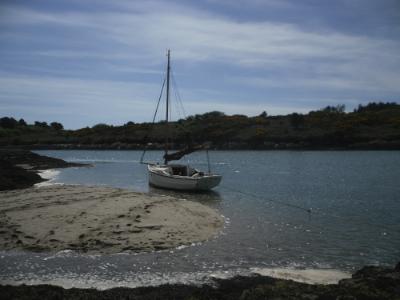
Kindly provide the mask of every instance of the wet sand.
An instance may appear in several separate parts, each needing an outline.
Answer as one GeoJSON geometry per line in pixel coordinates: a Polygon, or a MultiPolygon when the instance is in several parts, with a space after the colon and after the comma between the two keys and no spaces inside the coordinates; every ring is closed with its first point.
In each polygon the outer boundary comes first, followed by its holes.
{"type": "Polygon", "coordinates": [[[127,251],[139,252],[165,249],[207,240],[216,235],[223,225],[223,219],[215,210],[198,203],[165,196],[156,196],[127,190],[104,187],[95,187],[64,185],[54,185],[45,187],[0,192],[0,249],[4,250],[19,249],[35,251],[57,251],[69,249],[87,253],[117,253],[127,251]]]}

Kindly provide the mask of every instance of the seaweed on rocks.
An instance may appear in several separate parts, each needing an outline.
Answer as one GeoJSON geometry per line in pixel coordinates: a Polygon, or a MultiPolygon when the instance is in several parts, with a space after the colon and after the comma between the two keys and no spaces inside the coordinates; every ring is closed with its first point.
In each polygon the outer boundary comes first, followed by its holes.
{"type": "Polygon", "coordinates": [[[326,300],[330,299],[375,300],[385,300],[400,299],[400,263],[394,269],[379,267],[365,267],[358,271],[349,279],[341,280],[338,284],[324,285],[315,285],[296,282],[291,280],[277,279],[271,277],[258,275],[252,276],[238,276],[228,279],[214,279],[213,284],[205,284],[201,286],[196,286],[179,284],[150,287],[130,288],[119,287],[101,291],[93,289],[80,289],[76,288],[66,289],[60,287],[48,285],[36,285],[32,286],[22,285],[18,286],[0,285],[0,299],[121,299],[138,299],[142,300],[155,299],[189,299],[193,300],[218,299],[258,300],[265,299],[305,299],[326,300]]]}

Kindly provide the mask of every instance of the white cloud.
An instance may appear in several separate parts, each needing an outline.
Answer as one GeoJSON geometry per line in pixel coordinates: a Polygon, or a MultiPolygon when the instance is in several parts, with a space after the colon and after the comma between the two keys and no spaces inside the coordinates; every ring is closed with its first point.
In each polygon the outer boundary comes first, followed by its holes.
{"type": "MultiPolygon", "coordinates": [[[[224,73],[226,83],[242,87],[253,101],[247,103],[228,90],[208,91],[192,90],[185,93],[194,108],[189,114],[218,110],[233,113],[257,114],[266,109],[275,113],[299,111],[312,107],[317,100],[315,90],[328,93],[324,99],[335,100],[348,93],[350,99],[365,99],[368,94],[398,94],[400,90],[398,71],[400,67],[399,41],[346,34],[317,28],[313,32],[292,24],[264,21],[242,22],[227,17],[181,5],[152,1],[126,1],[110,2],[98,2],[106,8],[94,10],[39,11],[20,6],[3,6],[0,21],[0,38],[4,44],[11,39],[28,45],[34,40],[38,41],[34,50],[28,47],[8,50],[7,55],[25,61],[31,59],[31,64],[20,63],[17,68],[32,75],[22,76],[15,73],[3,73],[0,79],[1,106],[11,112],[21,108],[17,103],[31,99],[45,105],[65,107],[66,111],[82,114],[82,110],[87,110],[86,116],[101,121],[124,119],[144,120],[151,115],[160,87],[158,82],[147,83],[137,76],[130,82],[108,76],[109,80],[99,80],[99,68],[89,69],[88,62],[101,67],[101,71],[120,75],[157,75],[166,58],[162,55],[166,48],[172,48],[174,60],[192,66],[191,72],[195,72],[198,67],[208,68],[210,77],[219,82],[222,67],[233,67],[245,75],[224,73]],[[285,92],[281,95],[277,94],[270,96],[280,100],[266,104],[258,96],[252,96],[252,89],[268,90],[271,87],[285,92]],[[80,59],[77,69],[66,68],[65,64],[57,65],[54,60],[61,62],[80,59]],[[290,100],[288,88],[293,88],[292,98],[303,97],[312,102],[298,101],[298,105],[290,100]],[[45,72],[56,77],[43,77],[33,74],[45,72]],[[44,28],[53,28],[50,32],[40,30],[44,28]],[[29,35],[26,31],[27,26],[33,31],[29,35]],[[53,61],[50,66],[41,62],[53,61]],[[11,98],[15,103],[13,107],[9,102],[11,98]]],[[[278,1],[270,0],[264,3],[254,0],[253,5],[278,5],[278,1]]]]}
{"type": "Polygon", "coordinates": [[[133,83],[99,80],[85,80],[66,78],[37,77],[23,76],[8,76],[0,76],[0,110],[7,115],[7,111],[23,110],[27,112],[40,109],[42,120],[55,119],[50,116],[56,112],[59,117],[64,114],[64,118],[59,119],[62,121],[72,114],[79,114],[82,118],[80,124],[65,124],[73,128],[90,125],[94,123],[105,122],[120,123],[124,120],[136,120],[141,117],[140,121],[144,121],[151,116],[155,107],[155,100],[158,95],[160,88],[158,84],[133,83]]]}
{"type": "Polygon", "coordinates": [[[348,76],[343,77],[331,76],[325,76],[310,78],[287,77],[283,80],[279,81],[275,79],[263,77],[240,77],[232,78],[233,82],[259,87],[267,88],[298,89],[306,89],[310,91],[332,91],[339,90],[343,92],[348,91],[371,92],[381,92],[383,93],[388,91],[398,93],[400,93],[400,78],[396,77],[396,74],[390,74],[387,79],[376,78],[366,77],[362,74],[360,74],[359,78],[351,78],[348,76]]]}
{"type": "MultiPolygon", "coordinates": [[[[124,82],[114,82],[99,80],[81,80],[66,78],[15,76],[0,74],[0,110],[7,115],[9,111],[18,111],[17,117],[23,117],[31,122],[38,120],[52,121],[56,120],[60,121],[68,128],[78,128],[102,122],[114,124],[122,124],[130,120],[138,122],[151,121],[161,86],[156,84],[135,84],[124,82]],[[79,116],[79,123],[68,121],[72,117],[79,116]],[[34,115],[36,119],[26,118],[27,114],[34,115]]],[[[293,112],[293,106],[288,106],[271,103],[231,103],[217,94],[213,95],[211,91],[205,91],[197,90],[198,94],[188,93],[189,100],[184,103],[185,110],[187,115],[203,113],[214,110],[222,111],[228,114],[235,114],[258,115],[264,110],[274,114],[281,114],[293,112]]],[[[173,119],[185,117],[177,114],[175,105],[173,105],[174,112],[173,119]]],[[[163,105],[159,112],[159,119],[163,119],[163,105]]],[[[306,112],[305,108],[297,107],[295,111],[306,112]]]]}
{"type": "Polygon", "coordinates": [[[290,8],[294,6],[288,1],[284,0],[238,0],[234,1],[226,0],[208,0],[208,2],[217,4],[227,6],[238,8],[249,7],[258,9],[261,8],[271,8],[269,7],[276,8],[290,8]]]}
{"type": "MultiPolygon", "coordinates": [[[[128,51],[143,52],[148,54],[144,57],[149,63],[159,56],[160,51],[169,47],[173,49],[177,59],[195,61],[220,61],[230,64],[237,64],[254,67],[266,66],[277,61],[284,63],[315,59],[333,59],[350,61],[372,56],[378,60],[387,57],[399,58],[398,49],[400,44],[396,41],[389,41],[322,31],[309,32],[291,24],[267,22],[241,22],[202,11],[196,11],[190,8],[174,5],[165,9],[165,3],[152,1],[148,2],[124,2],[125,11],[117,10],[106,12],[101,11],[89,12],[42,12],[21,8],[9,8],[9,14],[15,16],[11,18],[16,23],[45,24],[69,27],[81,31],[94,29],[97,35],[105,42],[127,45],[123,52],[117,53],[121,49],[116,47],[115,55],[125,59],[130,56],[128,51]]],[[[79,55],[79,52],[73,52],[66,50],[64,56],[79,55]]],[[[82,51],[81,56],[88,57],[88,51],[82,51]]],[[[49,54],[55,52],[50,50],[49,54]]]]}

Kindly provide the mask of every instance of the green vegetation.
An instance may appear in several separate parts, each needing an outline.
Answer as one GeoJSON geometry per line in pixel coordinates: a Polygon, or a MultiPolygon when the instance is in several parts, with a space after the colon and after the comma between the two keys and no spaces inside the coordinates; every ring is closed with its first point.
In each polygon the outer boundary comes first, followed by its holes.
{"type": "MultiPolygon", "coordinates": [[[[400,149],[400,105],[395,103],[383,103],[379,102],[357,107],[353,112],[346,113],[344,105],[334,106],[329,106],[317,111],[312,111],[307,114],[294,113],[284,116],[270,116],[264,111],[259,116],[249,117],[242,115],[226,115],[221,112],[215,111],[188,117],[169,124],[170,139],[175,142],[171,147],[178,148],[187,143],[209,143],[214,149],[400,149]]],[[[28,125],[23,119],[17,121],[11,117],[0,118],[0,146],[25,146],[29,148],[71,148],[94,149],[142,149],[146,144],[155,149],[161,149],[165,139],[165,122],[136,124],[130,121],[122,126],[116,126],[101,124],[76,130],[64,130],[62,124],[54,122],[49,125],[45,122],[36,122],[32,125],[28,125]]]]}

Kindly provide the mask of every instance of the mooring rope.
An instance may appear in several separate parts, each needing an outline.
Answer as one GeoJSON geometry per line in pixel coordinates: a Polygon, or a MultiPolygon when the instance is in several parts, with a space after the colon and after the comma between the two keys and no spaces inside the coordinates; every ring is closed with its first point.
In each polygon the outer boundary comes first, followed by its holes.
{"type": "MultiPolygon", "coordinates": [[[[307,208],[297,205],[273,199],[269,199],[262,197],[263,201],[264,200],[274,203],[280,204],[280,205],[289,207],[294,208],[299,210],[304,211],[310,214],[311,214],[312,210],[311,208],[307,208]]],[[[242,194],[248,196],[258,199],[260,199],[261,197],[258,195],[253,193],[240,191],[240,190],[232,188],[225,186],[220,186],[221,188],[234,192],[242,194]]]]}
{"type": "Polygon", "coordinates": [[[237,189],[225,186],[220,186],[220,188],[233,192],[244,195],[249,196],[256,199],[261,199],[269,202],[296,209],[307,212],[310,218],[312,214],[314,215],[325,216],[340,219],[344,221],[351,221],[352,223],[356,223],[356,225],[367,225],[388,232],[390,231],[398,233],[399,229],[388,227],[387,225],[377,224],[366,221],[356,220],[352,217],[347,217],[329,213],[325,211],[320,210],[318,211],[311,208],[307,208],[302,206],[293,204],[286,202],[274,199],[270,199],[263,197],[254,193],[249,192],[245,192],[237,189]]]}

